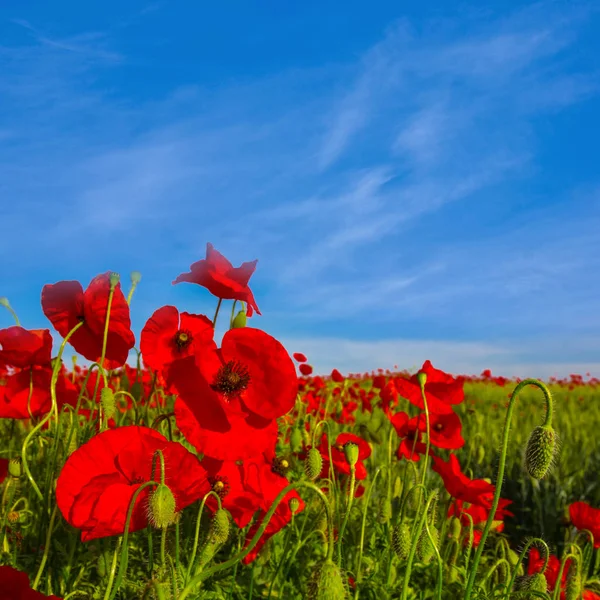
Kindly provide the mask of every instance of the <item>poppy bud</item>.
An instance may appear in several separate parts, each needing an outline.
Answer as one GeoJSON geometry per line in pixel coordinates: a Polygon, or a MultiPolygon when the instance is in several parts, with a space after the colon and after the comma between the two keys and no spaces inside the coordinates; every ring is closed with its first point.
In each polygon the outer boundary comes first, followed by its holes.
{"type": "Polygon", "coordinates": [[[173,494],[167,485],[160,483],[150,496],[149,503],[149,519],[153,526],[159,529],[164,528],[173,523],[175,519],[175,513],[176,503],[173,494]]]}
{"type": "Polygon", "coordinates": [[[111,272],[109,278],[110,286],[111,290],[115,288],[117,288],[116,287],[120,280],[120,276],[119,274],[115,272],[111,272]]]}
{"type": "Polygon", "coordinates": [[[115,400],[113,392],[109,387],[104,387],[101,391],[101,405],[104,411],[106,419],[109,419],[113,417],[115,412],[115,400]]]}
{"type": "Polygon", "coordinates": [[[218,509],[215,513],[211,521],[210,530],[210,538],[213,543],[222,544],[226,542],[229,536],[230,526],[229,516],[226,510],[222,509],[218,509]]]}
{"type": "Polygon", "coordinates": [[[323,465],[323,460],[321,455],[319,451],[315,448],[311,448],[308,452],[307,456],[304,462],[304,469],[306,474],[309,479],[314,480],[320,475],[323,465]]]}
{"type": "Polygon", "coordinates": [[[453,516],[450,521],[449,534],[450,538],[459,541],[462,530],[462,525],[459,518],[453,516]]]}
{"type": "Polygon", "coordinates": [[[403,488],[403,483],[401,477],[397,475],[394,481],[392,494],[393,498],[400,498],[402,494],[403,488]]]}
{"type": "MultiPolygon", "coordinates": [[[[426,564],[430,561],[434,554],[435,549],[424,526],[417,545],[417,554],[421,561],[426,564]]],[[[439,531],[433,527],[430,532],[436,546],[439,539],[439,531]]]]}
{"type": "Polygon", "coordinates": [[[136,286],[136,285],[140,283],[142,276],[140,272],[138,271],[132,271],[130,274],[130,278],[132,285],[136,286]]]}
{"type": "Polygon", "coordinates": [[[551,426],[544,425],[535,427],[529,438],[525,453],[525,465],[530,476],[536,479],[541,479],[546,475],[553,463],[558,449],[558,436],[551,426]]]}
{"type": "Polygon", "coordinates": [[[232,322],[232,329],[246,327],[247,320],[246,311],[244,310],[240,310],[235,317],[232,322]]]}
{"type": "MultiPolygon", "coordinates": [[[[538,573],[534,575],[527,575],[520,578],[515,582],[515,591],[524,592],[535,592],[546,593],[548,586],[546,576],[542,573],[538,573]]],[[[528,597],[525,594],[524,597],[528,597]]]]}
{"type": "Polygon", "coordinates": [[[0,297],[0,305],[7,307],[5,308],[10,308],[10,304],[8,298],[4,297],[0,297]]]}
{"type": "Polygon", "coordinates": [[[397,556],[402,560],[406,560],[409,554],[411,543],[411,537],[408,525],[404,524],[394,526],[392,533],[392,547],[397,556]]]}
{"type": "Polygon", "coordinates": [[[379,504],[378,515],[378,521],[383,524],[388,523],[392,516],[392,504],[390,498],[385,497],[380,500],[379,504]]]}
{"type": "Polygon", "coordinates": [[[294,454],[301,451],[303,442],[303,438],[301,430],[296,426],[292,431],[290,437],[290,448],[294,454]]]}
{"type": "Polygon", "coordinates": [[[424,372],[419,372],[417,375],[417,380],[420,386],[424,387],[427,380],[427,374],[424,372]]]}
{"type": "Polygon", "coordinates": [[[582,580],[578,563],[575,560],[569,569],[566,581],[565,600],[580,600],[582,589],[582,580]]]}
{"type": "Polygon", "coordinates": [[[359,455],[359,449],[358,445],[352,442],[346,442],[343,447],[344,452],[346,460],[351,468],[355,466],[358,461],[359,455]]]}
{"type": "Polygon", "coordinates": [[[16,479],[20,478],[22,474],[22,462],[21,457],[15,457],[10,459],[8,466],[8,471],[11,476],[16,479]]]}
{"type": "Polygon", "coordinates": [[[344,600],[347,596],[347,589],[340,568],[330,559],[319,567],[309,583],[306,597],[309,600],[344,600]]]}

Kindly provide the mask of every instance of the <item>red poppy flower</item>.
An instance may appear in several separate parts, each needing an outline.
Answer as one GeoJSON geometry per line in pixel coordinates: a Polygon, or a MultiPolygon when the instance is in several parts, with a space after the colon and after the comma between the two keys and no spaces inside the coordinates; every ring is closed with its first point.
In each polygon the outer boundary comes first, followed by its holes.
{"type": "Polygon", "coordinates": [[[413,417],[411,420],[406,412],[398,412],[392,416],[388,415],[393,426],[401,440],[397,453],[398,459],[405,458],[412,461],[420,461],[420,454],[425,454],[426,450],[426,444],[421,441],[422,432],[426,430],[425,418],[413,417]]]}
{"type": "MultiPolygon", "coordinates": [[[[37,367],[20,370],[8,377],[4,389],[4,397],[0,405],[0,418],[27,419],[31,417],[38,417],[47,413],[51,408],[52,403],[50,389],[52,374],[52,367],[37,367]]],[[[78,393],[77,388],[66,375],[66,370],[63,365],[57,381],[56,390],[58,409],[65,404],[76,405],[78,393]]]]}
{"type": "Polygon", "coordinates": [[[333,369],[331,375],[332,380],[336,382],[341,383],[345,381],[345,377],[336,369],[333,369]]]}
{"type": "Polygon", "coordinates": [[[214,248],[211,243],[207,243],[206,258],[193,263],[190,268],[190,272],[179,275],[172,284],[183,282],[195,283],[208,289],[210,293],[219,298],[236,300],[246,302],[247,306],[247,316],[252,316],[254,310],[260,315],[260,311],[257,306],[251,290],[248,286],[248,281],[256,269],[257,260],[243,263],[240,267],[234,268],[230,262],[214,248]]]}
{"type": "MultiPolygon", "coordinates": [[[[77,352],[89,360],[99,362],[101,357],[110,286],[110,272],[94,277],[85,292],[78,281],[62,281],[55,284],[45,285],[42,291],[42,310],[54,327],[63,337],[79,322],[84,322],[82,326],[69,338],[69,342],[77,352]]],[[[104,367],[110,369],[118,368],[126,362],[130,349],[135,345],[135,337],[130,329],[131,325],[129,307],[118,283],[115,289],[111,305],[104,367]]]]}
{"type": "Polygon", "coordinates": [[[492,484],[480,479],[472,480],[462,473],[458,458],[453,454],[451,454],[448,462],[443,461],[440,457],[433,456],[433,470],[439,474],[442,478],[446,489],[452,497],[474,504],[478,504],[487,508],[491,507],[492,500],[496,487],[492,484]]]}
{"type": "Polygon", "coordinates": [[[28,575],[9,566],[0,566],[0,600],[61,600],[56,595],[47,596],[37,591],[31,589],[30,583],[28,575]]]}
{"type": "MultiPolygon", "coordinates": [[[[171,442],[155,430],[145,427],[128,426],[102,432],[78,449],[69,457],[58,478],[56,492],[57,505],[66,520],[81,531],[81,541],[122,534],[125,528],[126,516],[131,499],[142,483],[151,480],[153,457],[156,450],[162,450],[165,462],[165,483],[171,490],[176,500],[176,512],[181,510],[207,493],[210,489],[205,470],[196,457],[179,443],[171,442]]],[[[147,503],[150,489],[146,488],[137,498],[130,524],[130,532],[137,531],[148,525],[147,503]]],[[[159,479],[158,460],[154,478],[159,479]]]]}
{"type": "MultiPolygon", "coordinates": [[[[332,459],[335,470],[340,473],[349,475],[351,471],[344,450],[345,443],[353,443],[357,445],[359,449],[358,461],[355,466],[355,476],[357,480],[364,480],[367,476],[367,471],[363,461],[371,455],[371,448],[368,442],[353,434],[347,433],[342,433],[337,436],[335,443],[331,448],[332,459]]],[[[321,438],[321,442],[318,448],[323,458],[323,469],[320,477],[327,478],[329,473],[329,455],[327,435],[326,434],[321,438]]]]}
{"type": "Polygon", "coordinates": [[[307,376],[311,375],[313,371],[313,367],[310,365],[305,363],[301,363],[298,367],[302,375],[307,376]]]}
{"type": "Polygon", "coordinates": [[[24,368],[36,365],[43,366],[49,364],[51,360],[52,338],[49,329],[29,330],[19,326],[14,326],[0,330],[0,360],[9,365],[19,368],[24,368]]]}
{"type": "Polygon", "coordinates": [[[582,530],[587,529],[594,535],[594,548],[600,548],[600,509],[593,508],[586,502],[580,501],[570,504],[569,509],[570,519],[573,525],[578,529],[582,530]]]}
{"type": "Polygon", "coordinates": [[[178,401],[174,407],[178,425],[185,437],[202,453],[220,460],[239,460],[261,453],[275,443],[277,432],[276,418],[285,415],[295,404],[298,382],[293,362],[280,342],[261,330],[246,327],[226,331],[219,350],[213,340],[198,348],[197,356],[175,361],[169,371],[171,380],[186,408],[178,401]]]}
{"type": "Polygon", "coordinates": [[[214,329],[211,321],[206,316],[179,312],[175,306],[165,306],[155,311],[145,325],[141,333],[140,348],[145,366],[157,371],[162,371],[174,361],[194,354],[197,346],[213,339],[214,329]]]}
{"type": "MultiPolygon", "coordinates": [[[[451,405],[461,403],[464,399],[463,385],[464,381],[461,377],[456,379],[450,375],[434,368],[430,361],[426,361],[420,371],[426,373],[425,393],[430,413],[450,414],[453,410],[451,405]]],[[[419,408],[424,409],[424,405],[420,385],[416,374],[409,379],[399,377],[395,378],[394,383],[398,393],[419,408]]]]}
{"type": "MultiPolygon", "coordinates": [[[[448,414],[440,414],[432,413],[430,416],[430,441],[433,446],[444,449],[458,449],[462,447],[465,442],[461,434],[461,430],[462,426],[460,418],[455,412],[448,414]]],[[[421,420],[425,421],[425,416],[423,415],[421,420]]]]}
{"type": "Polygon", "coordinates": [[[302,353],[299,353],[297,352],[293,354],[293,358],[298,362],[302,363],[307,361],[307,357],[302,353]]]}

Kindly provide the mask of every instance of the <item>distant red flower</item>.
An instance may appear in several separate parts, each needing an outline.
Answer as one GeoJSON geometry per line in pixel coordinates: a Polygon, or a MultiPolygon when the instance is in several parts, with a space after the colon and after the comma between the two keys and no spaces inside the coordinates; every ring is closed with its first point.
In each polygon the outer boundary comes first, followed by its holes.
{"type": "MultiPolygon", "coordinates": [[[[355,476],[357,480],[364,480],[367,476],[367,471],[363,461],[367,459],[371,454],[371,448],[368,442],[353,434],[347,433],[342,433],[337,436],[335,443],[331,448],[332,459],[335,470],[340,473],[349,475],[351,471],[344,450],[345,443],[353,443],[357,445],[359,449],[358,461],[355,466],[355,476]]],[[[323,458],[323,468],[321,476],[325,478],[328,477],[329,469],[329,455],[327,435],[323,435],[321,442],[318,448],[323,458]]]]}
{"type": "Polygon", "coordinates": [[[141,333],[140,348],[144,361],[144,365],[156,371],[162,371],[174,361],[194,354],[198,345],[214,339],[214,329],[212,323],[206,316],[191,314],[184,312],[180,313],[175,306],[165,306],[156,310],[146,323],[141,333]]]}
{"type": "Polygon", "coordinates": [[[29,330],[19,326],[13,326],[8,328],[0,330],[0,360],[11,366],[19,368],[24,368],[36,365],[39,366],[44,366],[49,364],[51,360],[52,338],[49,329],[29,330]]]}
{"type": "MultiPolygon", "coordinates": [[[[50,386],[52,374],[52,368],[38,366],[20,370],[9,376],[6,381],[3,400],[0,404],[0,418],[27,419],[31,417],[38,417],[47,413],[51,407],[51,399],[50,386]]],[[[63,366],[59,374],[56,387],[57,402],[59,408],[65,404],[75,405],[77,401],[78,391],[76,387],[66,375],[66,371],[63,366]]]]}
{"type": "MultiPolygon", "coordinates": [[[[425,393],[430,413],[449,414],[453,412],[452,405],[461,403],[464,399],[463,385],[464,381],[461,377],[456,379],[452,376],[434,368],[430,361],[426,361],[420,371],[426,373],[425,393]]],[[[394,383],[398,393],[419,408],[424,409],[424,405],[420,385],[416,374],[409,379],[399,377],[395,378],[394,383]]]]}
{"type": "MultiPolygon", "coordinates": [[[[41,299],[43,311],[54,327],[64,338],[80,321],[84,324],[69,338],[69,342],[79,354],[92,361],[99,361],[101,357],[110,286],[110,272],[94,277],[85,292],[78,281],[64,281],[44,286],[41,299]]],[[[120,367],[126,362],[129,352],[135,343],[135,337],[131,330],[130,311],[119,282],[114,291],[111,305],[104,368],[112,369],[120,367]]]]}
{"type": "Polygon", "coordinates": [[[61,600],[56,595],[47,596],[37,591],[31,589],[29,578],[27,573],[19,571],[9,566],[0,566],[0,600],[61,600]]]}
{"type": "MultiPolygon", "coordinates": [[[[102,432],[80,447],[69,457],[58,478],[56,492],[57,505],[66,520],[73,526],[81,530],[81,540],[85,542],[93,539],[123,534],[128,508],[134,494],[141,484],[151,480],[153,457],[156,450],[162,450],[165,462],[165,483],[172,491],[176,500],[176,511],[179,511],[206,494],[210,489],[205,470],[196,457],[179,443],[171,442],[155,430],[145,427],[127,426],[102,432]]],[[[138,531],[148,525],[147,503],[150,489],[146,488],[137,498],[133,513],[129,532],[138,531]]],[[[158,479],[160,472],[157,465],[154,476],[158,479]]]]}
{"type": "Polygon", "coordinates": [[[277,433],[276,418],[284,415],[294,406],[298,389],[298,381],[293,362],[280,342],[261,330],[246,327],[227,331],[223,337],[220,350],[212,339],[197,350],[196,356],[176,361],[170,368],[170,377],[185,407],[178,401],[174,407],[178,425],[185,437],[202,453],[220,460],[239,460],[261,453],[274,443],[277,433]]]}
{"type": "Polygon", "coordinates": [[[300,362],[300,363],[305,362],[307,361],[307,357],[302,353],[297,352],[292,355],[295,361],[300,362]]]}
{"type": "Polygon", "coordinates": [[[298,367],[302,375],[307,376],[311,375],[313,371],[313,367],[310,365],[305,363],[301,363],[298,367]]]}
{"type": "Polygon", "coordinates": [[[594,548],[600,548],[600,509],[593,508],[586,502],[579,501],[570,504],[569,509],[570,519],[573,525],[578,529],[582,530],[587,529],[594,535],[594,548]]]}
{"type": "Polygon", "coordinates": [[[234,268],[230,262],[214,248],[211,243],[207,243],[206,258],[193,263],[190,268],[190,272],[179,275],[172,284],[183,282],[195,283],[206,288],[215,296],[222,299],[231,299],[246,302],[247,306],[247,316],[252,316],[254,310],[260,315],[260,311],[257,306],[251,290],[248,286],[249,280],[256,268],[257,260],[242,263],[240,267],[234,268]]]}
{"type": "Polygon", "coordinates": [[[338,383],[341,383],[345,381],[345,377],[336,369],[333,369],[331,374],[332,380],[338,383]]]}
{"type": "Polygon", "coordinates": [[[455,455],[451,454],[448,462],[443,461],[440,457],[433,456],[433,470],[439,474],[442,478],[446,489],[452,497],[460,500],[490,508],[495,490],[495,486],[492,484],[480,479],[472,480],[462,473],[459,461],[455,455]]]}

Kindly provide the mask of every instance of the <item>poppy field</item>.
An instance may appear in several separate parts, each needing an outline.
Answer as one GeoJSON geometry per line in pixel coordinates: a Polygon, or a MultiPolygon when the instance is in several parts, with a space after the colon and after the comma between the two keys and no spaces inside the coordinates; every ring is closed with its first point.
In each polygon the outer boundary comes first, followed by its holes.
{"type": "Polygon", "coordinates": [[[600,443],[599,380],[576,375],[564,380],[506,379],[485,371],[479,376],[452,375],[428,360],[417,370],[344,375],[335,368],[328,376],[316,376],[301,348],[292,353],[260,326],[260,311],[249,285],[257,260],[235,267],[209,243],[205,256],[172,281],[204,287],[215,299],[214,315],[190,314],[170,305],[157,308],[136,336],[130,326],[140,274],[133,272],[128,290],[116,273],[97,274],[85,289],[79,281],[61,281],[42,287],[41,309],[62,342],[54,348],[50,329],[28,329],[5,297],[0,302],[16,323],[0,330],[0,600],[70,599],[119,600],[273,599],[348,600],[502,599],[600,600],[600,443]],[[63,359],[67,346],[92,364],[85,366],[63,359]],[[221,340],[215,340],[216,321],[228,320],[229,328],[221,340]]]}

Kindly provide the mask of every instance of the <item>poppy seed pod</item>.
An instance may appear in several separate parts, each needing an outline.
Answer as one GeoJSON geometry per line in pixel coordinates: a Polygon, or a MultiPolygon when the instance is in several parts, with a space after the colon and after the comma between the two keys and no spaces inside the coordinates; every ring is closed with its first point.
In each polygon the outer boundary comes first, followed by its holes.
{"type": "Polygon", "coordinates": [[[130,274],[130,278],[132,285],[136,285],[140,283],[142,276],[140,272],[138,271],[132,271],[130,274]]]}
{"type": "Polygon", "coordinates": [[[119,274],[115,272],[111,272],[109,278],[110,285],[111,289],[114,289],[118,284],[120,280],[120,276],[119,274]]]}
{"type": "Polygon", "coordinates": [[[10,305],[8,298],[4,297],[0,297],[0,305],[4,306],[9,309],[10,305]]]}
{"type": "Polygon", "coordinates": [[[359,457],[359,446],[352,442],[346,442],[343,447],[345,456],[346,459],[351,468],[355,466],[358,461],[359,457]]]}
{"type": "Polygon", "coordinates": [[[298,498],[294,497],[292,497],[289,501],[288,505],[292,513],[294,514],[299,510],[300,506],[300,502],[298,498]]]}
{"type": "Polygon", "coordinates": [[[11,458],[8,464],[8,471],[11,476],[16,479],[20,478],[22,474],[22,461],[20,457],[11,458]]]}
{"type": "Polygon", "coordinates": [[[306,597],[310,600],[346,600],[348,596],[346,586],[340,569],[333,561],[329,559],[317,570],[309,583],[306,597]]]}
{"type": "Polygon", "coordinates": [[[308,452],[306,458],[304,462],[304,469],[306,474],[309,479],[314,480],[320,475],[323,465],[323,460],[321,455],[319,451],[315,448],[311,448],[308,452]]]}
{"type": "Polygon", "coordinates": [[[232,322],[232,327],[233,329],[245,327],[247,322],[247,318],[246,311],[244,310],[240,310],[235,317],[232,322]]]}
{"type": "Polygon", "coordinates": [[[554,429],[548,425],[544,425],[535,427],[529,438],[525,453],[525,462],[526,468],[531,477],[537,479],[541,479],[547,474],[555,459],[558,448],[558,437],[554,429]]]}
{"type": "Polygon", "coordinates": [[[149,500],[149,519],[153,526],[159,529],[165,528],[174,522],[175,518],[175,512],[176,504],[174,496],[172,492],[168,486],[164,484],[159,484],[154,492],[151,493],[149,500]]]}

